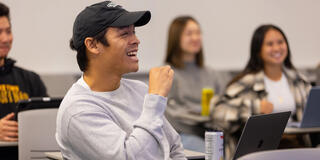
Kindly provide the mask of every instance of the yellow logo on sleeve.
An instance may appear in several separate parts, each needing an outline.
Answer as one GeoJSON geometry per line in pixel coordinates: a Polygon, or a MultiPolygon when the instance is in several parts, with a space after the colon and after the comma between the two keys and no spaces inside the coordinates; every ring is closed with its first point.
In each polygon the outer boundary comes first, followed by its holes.
{"type": "Polygon", "coordinates": [[[18,101],[23,100],[29,99],[29,95],[27,93],[20,91],[19,86],[15,85],[5,84],[0,84],[0,103],[2,104],[13,103],[17,103],[18,101]]]}

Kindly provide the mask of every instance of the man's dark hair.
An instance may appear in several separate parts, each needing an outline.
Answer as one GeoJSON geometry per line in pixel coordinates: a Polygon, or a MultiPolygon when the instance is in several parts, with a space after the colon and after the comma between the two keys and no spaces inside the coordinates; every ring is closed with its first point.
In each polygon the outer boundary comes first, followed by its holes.
{"type": "Polygon", "coordinates": [[[10,20],[9,12],[10,12],[9,8],[4,4],[0,2],[0,17],[5,16],[6,17],[10,20]]]}
{"type": "MultiPolygon", "coordinates": [[[[73,43],[73,39],[71,37],[70,44],[70,48],[77,51],[77,62],[81,71],[83,72],[87,70],[88,64],[88,58],[86,52],[86,46],[84,44],[80,47],[77,50],[75,47],[73,43]]],[[[108,29],[106,29],[102,31],[95,36],[93,36],[93,39],[96,41],[101,43],[105,46],[109,46],[108,42],[105,36],[107,32],[108,29]]]]}

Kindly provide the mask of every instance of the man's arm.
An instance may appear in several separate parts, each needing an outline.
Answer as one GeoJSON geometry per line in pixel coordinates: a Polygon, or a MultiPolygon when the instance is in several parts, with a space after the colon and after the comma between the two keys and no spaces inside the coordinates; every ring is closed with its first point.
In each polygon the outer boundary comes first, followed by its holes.
{"type": "Polygon", "coordinates": [[[170,144],[170,158],[172,158],[174,160],[185,160],[186,158],[184,153],[184,149],[179,135],[172,126],[167,120],[166,118],[162,118],[164,119],[164,129],[167,135],[169,135],[168,139],[170,144]]]}
{"type": "Polygon", "coordinates": [[[46,97],[48,96],[46,87],[44,83],[41,79],[39,75],[33,72],[30,72],[29,76],[30,78],[29,80],[31,84],[30,84],[32,88],[32,93],[30,93],[30,97],[46,97]]]}

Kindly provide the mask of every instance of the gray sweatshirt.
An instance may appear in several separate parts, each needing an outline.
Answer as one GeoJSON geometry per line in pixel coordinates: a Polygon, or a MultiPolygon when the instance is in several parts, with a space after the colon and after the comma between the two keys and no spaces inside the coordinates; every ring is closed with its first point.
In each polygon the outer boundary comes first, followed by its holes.
{"type": "Polygon", "coordinates": [[[211,69],[206,67],[200,68],[193,62],[188,62],[190,63],[185,63],[185,67],[182,69],[173,68],[175,73],[172,88],[169,94],[168,99],[168,106],[166,110],[166,116],[170,122],[178,132],[192,134],[204,137],[204,127],[198,125],[204,121],[199,122],[197,119],[201,119],[201,102],[202,88],[210,88],[214,89],[215,95],[217,95],[223,92],[226,82],[223,81],[223,78],[218,76],[218,73],[211,69]],[[187,118],[189,117],[196,117],[194,118],[187,118]]]}
{"type": "Polygon", "coordinates": [[[86,160],[137,160],[162,160],[160,159],[168,160],[173,159],[175,160],[186,159],[183,153],[183,149],[179,136],[163,115],[167,102],[166,98],[158,95],[148,94],[148,88],[144,83],[133,80],[122,79],[120,87],[114,91],[110,92],[97,92],[91,91],[89,87],[81,77],[70,89],[64,98],[59,109],[57,118],[56,139],[60,148],[64,158],[75,160],[81,159],[86,160]]]}

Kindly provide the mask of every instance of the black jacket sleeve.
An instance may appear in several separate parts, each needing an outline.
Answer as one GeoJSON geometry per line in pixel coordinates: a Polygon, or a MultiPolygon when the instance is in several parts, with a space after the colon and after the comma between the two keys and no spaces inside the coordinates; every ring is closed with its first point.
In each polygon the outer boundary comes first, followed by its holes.
{"type": "Polygon", "coordinates": [[[32,81],[30,81],[32,88],[32,95],[29,96],[31,97],[46,97],[48,96],[46,87],[45,86],[39,75],[33,72],[31,72],[30,79],[32,81]]]}

